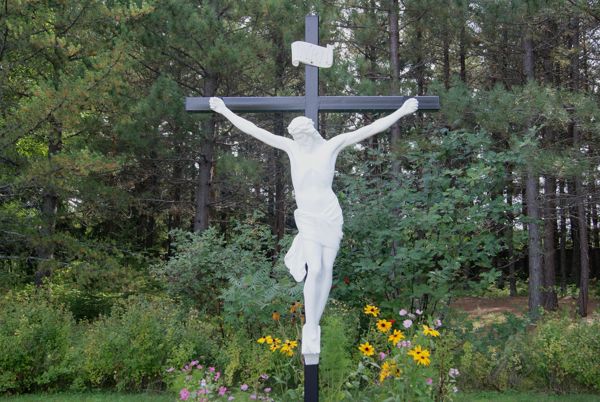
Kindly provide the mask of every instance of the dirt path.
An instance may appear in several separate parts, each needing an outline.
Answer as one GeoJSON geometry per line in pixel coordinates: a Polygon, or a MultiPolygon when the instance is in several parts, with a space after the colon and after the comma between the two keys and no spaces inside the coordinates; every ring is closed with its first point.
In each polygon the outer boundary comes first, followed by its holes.
{"type": "MultiPolygon", "coordinates": [[[[464,297],[456,299],[451,306],[464,311],[473,317],[480,317],[488,315],[506,312],[510,312],[519,315],[526,313],[528,309],[528,298],[525,296],[517,296],[515,297],[464,297]]],[[[569,297],[559,298],[559,309],[568,311],[574,313],[576,310],[576,299],[569,297]]],[[[590,300],[588,306],[588,311],[590,314],[598,309],[599,304],[599,300],[590,300]]]]}

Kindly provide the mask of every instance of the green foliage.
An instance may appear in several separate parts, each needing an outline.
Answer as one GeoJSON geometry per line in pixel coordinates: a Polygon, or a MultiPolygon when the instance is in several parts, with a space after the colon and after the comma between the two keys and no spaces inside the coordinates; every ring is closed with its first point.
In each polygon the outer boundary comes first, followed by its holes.
{"type": "Polygon", "coordinates": [[[223,320],[230,325],[245,324],[257,331],[259,327],[270,322],[272,311],[285,312],[291,303],[300,299],[301,286],[292,282],[281,261],[274,267],[272,259],[268,257],[268,251],[272,248],[273,239],[268,226],[260,224],[254,220],[236,224],[230,234],[231,238],[227,240],[213,227],[199,234],[193,234],[181,231],[173,232],[175,254],[168,261],[154,267],[153,271],[159,279],[163,280],[169,294],[186,304],[191,305],[210,314],[223,313],[223,320]]]}
{"type": "Polygon", "coordinates": [[[386,159],[378,153],[372,154],[379,166],[366,163],[356,166],[354,174],[342,177],[344,192],[342,199],[346,216],[345,235],[336,270],[349,279],[349,285],[341,285],[334,292],[336,297],[351,304],[360,299],[375,300],[383,307],[398,308],[402,305],[412,305],[416,298],[418,307],[432,311],[460,288],[485,288],[495,281],[498,274],[493,267],[493,259],[505,246],[496,233],[497,227],[504,219],[507,208],[502,195],[495,186],[504,173],[504,164],[510,155],[494,150],[491,137],[484,132],[451,131],[441,130],[429,134],[429,138],[413,137],[403,143],[399,152],[402,158],[412,168],[395,177],[390,177],[386,159]],[[369,169],[384,169],[380,175],[367,180],[369,169]]]}
{"type": "Polygon", "coordinates": [[[320,390],[325,401],[334,401],[339,400],[343,395],[344,384],[350,374],[353,363],[351,359],[351,351],[353,343],[354,335],[349,324],[349,316],[340,309],[336,309],[335,313],[330,310],[324,317],[321,324],[321,332],[322,345],[320,359],[319,375],[320,383],[320,390]]]}
{"type": "Polygon", "coordinates": [[[74,373],[73,361],[69,359],[71,350],[71,339],[74,329],[74,321],[70,313],[63,308],[49,303],[45,298],[39,295],[15,300],[16,294],[8,293],[0,302],[0,393],[18,393],[52,389],[64,389],[65,385],[69,383],[74,373]]]}
{"type": "Polygon", "coordinates": [[[559,392],[563,392],[582,387],[599,392],[600,388],[600,340],[598,336],[600,329],[600,321],[596,320],[589,322],[584,321],[574,322],[564,316],[563,318],[551,318],[541,323],[536,329],[535,335],[532,340],[530,349],[532,363],[538,375],[540,375],[549,388],[559,392]]]}
{"type": "Polygon", "coordinates": [[[80,374],[76,382],[76,386],[115,387],[119,390],[138,390],[150,388],[160,388],[165,369],[171,366],[180,367],[192,356],[204,356],[207,361],[214,361],[218,353],[217,333],[214,327],[201,319],[197,313],[192,311],[187,315],[180,314],[174,304],[164,300],[151,301],[142,299],[133,299],[124,307],[116,306],[110,316],[103,317],[89,325],[81,342],[80,359],[80,374]]]}

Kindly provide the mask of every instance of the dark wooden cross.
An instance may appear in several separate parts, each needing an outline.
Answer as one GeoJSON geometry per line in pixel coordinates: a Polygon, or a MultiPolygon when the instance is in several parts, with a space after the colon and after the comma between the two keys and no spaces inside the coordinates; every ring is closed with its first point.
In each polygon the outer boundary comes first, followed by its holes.
{"type": "MultiPolygon", "coordinates": [[[[401,107],[404,102],[411,97],[405,96],[320,96],[318,92],[318,67],[305,65],[305,96],[246,97],[226,97],[222,98],[227,107],[235,112],[304,112],[305,116],[313,120],[316,129],[318,130],[318,112],[325,112],[389,111],[393,111],[401,107]]],[[[314,44],[319,45],[318,15],[307,15],[305,19],[305,41],[314,44]]],[[[209,97],[186,97],[186,112],[210,112],[209,97]]],[[[439,96],[416,96],[419,103],[419,110],[439,110],[439,96]]]]}
{"type": "MultiPolygon", "coordinates": [[[[318,67],[305,65],[305,96],[265,97],[226,97],[222,98],[227,107],[235,112],[304,112],[305,116],[313,120],[315,127],[318,131],[318,112],[325,112],[388,111],[393,111],[401,107],[404,102],[411,97],[403,96],[320,96],[318,92],[318,67]]],[[[305,365],[305,402],[318,402],[318,365],[305,365]]],[[[305,41],[318,46],[318,15],[307,15],[305,21],[305,41]]],[[[186,112],[210,112],[209,97],[186,97],[186,112]]],[[[419,110],[439,110],[439,96],[416,96],[419,103],[419,110]]]]}

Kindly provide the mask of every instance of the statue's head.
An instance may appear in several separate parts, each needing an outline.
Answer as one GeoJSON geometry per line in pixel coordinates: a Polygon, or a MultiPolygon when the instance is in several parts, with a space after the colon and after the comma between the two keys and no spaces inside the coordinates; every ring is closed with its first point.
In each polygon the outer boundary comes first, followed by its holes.
{"type": "Polygon", "coordinates": [[[312,119],[302,116],[293,119],[288,126],[288,131],[292,136],[294,140],[301,140],[305,138],[305,137],[322,140],[321,136],[315,128],[312,119]]]}

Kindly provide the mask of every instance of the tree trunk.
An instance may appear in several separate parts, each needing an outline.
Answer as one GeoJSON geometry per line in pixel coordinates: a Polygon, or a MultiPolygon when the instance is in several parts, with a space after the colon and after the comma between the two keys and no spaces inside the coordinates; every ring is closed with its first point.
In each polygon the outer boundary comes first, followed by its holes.
{"type": "Polygon", "coordinates": [[[513,233],[514,215],[512,211],[513,203],[513,195],[514,187],[512,177],[511,166],[506,162],[505,169],[506,197],[508,210],[507,217],[507,222],[505,226],[505,239],[507,246],[508,269],[509,293],[511,297],[517,296],[516,280],[515,261],[513,239],[513,233]]]}
{"type": "MultiPolygon", "coordinates": [[[[589,262],[589,253],[588,230],[586,219],[586,215],[584,199],[586,194],[582,183],[581,176],[577,175],[574,180],[575,190],[575,202],[577,213],[579,240],[579,250],[580,260],[579,283],[578,312],[582,317],[587,316],[587,308],[589,296],[589,273],[590,269],[589,262]]],[[[573,135],[573,143],[576,150],[580,148],[580,137],[579,130],[576,124],[572,121],[571,128],[573,135]]],[[[575,253],[578,251],[574,249],[573,252],[575,253]]]]}
{"type": "MultiPolygon", "coordinates": [[[[55,246],[54,241],[54,237],[56,226],[59,198],[55,185],[51,171],[44,189],[40,208],[42,225],[39,229],[40,241],[37,247],[37,255],[39,259],[37,270],[34,276],[34,283],[38,286],[42,286],[44,278],[51,276],[53,270],[55,246]]],[[[49,165],[52,166],[54,157],[61,152],[63,145],[63,128],[61,123],[51,115],[50,120],[52,129],[48,136],[48,157],[49,165]]]]}
{"type": "Polygon", "coordinates": [[[464,24],[463,25],[460,32],[459,51],[459,58],[460,78],[463,83],[467,83],[466,60],[466,28],[464,24]]]}
{"type": "MultiPolygon", "coordinates": [[[[389,34],[390,56],[391,78],[391,95],[398,95],[399,87],[399,75],[400,71],[399,62],[399,30],[398,19],[399,5],[398,0],[390,0],[389,19],[389,34]]],[[[392,151],[395,151],[401,135],[400,127],[399,123],[396,123],[391,126],[391,135],[390,142],[392,151]]],[[[392,172],[395,178],[400,171],[400,165],[398,160],[395,157],[392,163],[392,172]]]]}
{"type": "MultiPolygon", "coordinates": [[[[539,309],[542,305],[542,254],[540,233],[539,226],[540,213],[538,199],[538,177],[533,166],[531,160],[527,162],[526,197],[528,222],[528,251],[529,273],[529,313],[533,318],[537,318],[539,309]]],[[[533,42],[530,28],[526,25],[523,42],[523,48],[524,52],[523,65],[525,76],[528,83],[535,79],[534,73],[533,42]]]]}
{"type": "Polygon", "coordinates": [[[557,295],[554,288],[556,284],[556,269],[555,265],[556,257],[555,247],[556,227],[556,180],[552,177],[546,175],[544,185],[545,200],[544,217],[544,261],[543,284],[544,289],[543,293],[544,305],[545,310],[555,311],[558,307],[557,295]]]}
{"type": "Polygon", "coordinates": [[[560,206],[560,234],[559,238],[560,250],[560,254],[559,258],[560,262],[560,280],[561,292],[564,296],[566,292],[567,276],[567,260],[566,251],[567,229],[566,223],[567,219],[568,210],[565,197],[565,183],[562,179],[559,183],[560,191],[560,196],[559,200],[560,206]]]}

